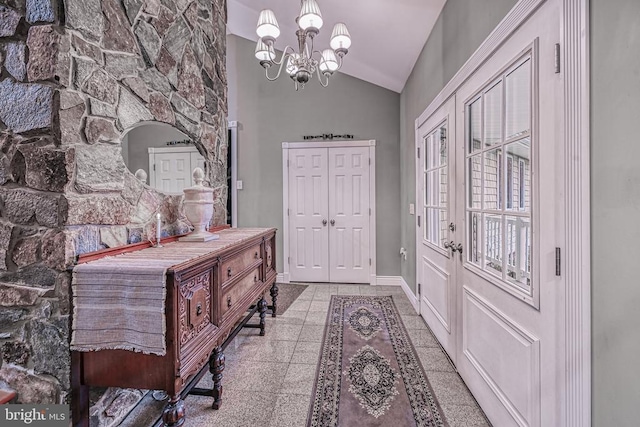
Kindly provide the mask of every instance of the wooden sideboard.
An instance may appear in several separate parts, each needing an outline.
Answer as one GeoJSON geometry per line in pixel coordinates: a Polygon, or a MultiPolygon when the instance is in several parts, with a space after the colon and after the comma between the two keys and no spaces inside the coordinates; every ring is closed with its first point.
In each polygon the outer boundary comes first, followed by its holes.
{"type": "MultiPolygon", "coordinates": [[[[272,314],[275,318],[277,294],[275,260],[275,229],[253,229],[250,236],[233,243],[173,266],[167,270],[165,310],[166,330],[166,354],[162,356],[124,350],[72,351],[73,426],[88,426],[88,386],[152,389],[166,391],[170,398],[163,414],[164,425],[179,426],[183,424],[185,415],[183,400],[187,386],[192,388],[194,376],[201,377],[206,364],[213,375],[214,387],[208,394],[212,396],[212,407],[217,410],[221,405],[225,339],[237,332],[238,323],[252,307],[260,313],[260,335],[264,335],[267,306],[265,295],[270,288],[272,314]]],[[[219,231],[227,239],[232,238],[236,228],[219,231]]],[[[164,247],[173,249],[180,251],[180,242],[171,242],[164,247]]],[[[153,251],[152,247],[143,251],[153,251]]]]}

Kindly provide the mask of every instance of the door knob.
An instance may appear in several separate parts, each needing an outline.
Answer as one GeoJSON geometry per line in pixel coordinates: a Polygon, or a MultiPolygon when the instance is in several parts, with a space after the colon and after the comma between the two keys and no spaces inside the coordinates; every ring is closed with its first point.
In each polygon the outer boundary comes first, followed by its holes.
{"type": "Polygon", "coordinates": [[[449,241],[451,242],[445,242],[444,244],[444,248],[447,249],[451,248],[454,253],[456,250],[455,245],[453,241],[449,241]]]}
{"type": "Polygon", "coordinates": [[[322,221],[323,226],[326,226],[327,225],[327,221],[328,220],[324,219],[322,221]]]}
{"type": "Polygon", "coordinates": [[[333,218],[330,222],[331,225],[334,226],[335,226],[335,221],[333,218]]]}
{"type": "Polygon", "coordinates": [[[461,255],[463,251],[463,247],[461,243],[459,243],[454,247],[451,249],[455,252],[456,251],[458,251],[461,255]]]}

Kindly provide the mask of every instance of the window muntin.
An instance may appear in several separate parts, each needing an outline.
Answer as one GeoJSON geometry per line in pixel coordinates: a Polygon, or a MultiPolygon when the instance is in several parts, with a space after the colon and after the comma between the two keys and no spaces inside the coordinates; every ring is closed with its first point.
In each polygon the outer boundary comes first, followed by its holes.
{"type": "Polygon", "coordinates": [[[423,208],[424,224],[423,238],[428,243],[444,249],[444,244],[447,240],[448,210],[449,197],[448,192],[448,149],[446,135],[446,121],[425,137],[424,142],[425,159],[423,164],[424,186],[424,204],[423,208]]]}
{"type": "Polygon", "coordinates": [[[467,194],[466,208],[468,248],[465,261],[496,278],[498,284],[528,295],[533,295],[532,284],[533,240],[532,225],[532,141],[531,137],[532,109],[532,57],[527,56],[497,78],[466,104],[466,166],[465,175],[467,194]]]}

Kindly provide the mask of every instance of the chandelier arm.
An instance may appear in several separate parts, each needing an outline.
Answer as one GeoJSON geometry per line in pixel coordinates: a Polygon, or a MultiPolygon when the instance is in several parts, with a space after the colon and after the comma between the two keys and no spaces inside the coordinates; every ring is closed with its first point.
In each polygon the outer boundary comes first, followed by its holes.
{"type": "Polygon", "coordinates": [[[265,68],[265,75],[268,81],[274,81],[278,79],[281,74],[282,69],[285,62],[284,59],[285,55],[283,53],[283,58],[281,58],[281,62],[280,63],[275,65],[279,65],[277,74],[273,77],[269,77],[269,68],[265,68]]]}
{"type": "Polygon", "coordinates": [[[323,87],[328,87],[329,81],[329,75],[325,75],[325,82],[323,82],[322,77],[323,77],[320,72],[319,67],[317,68],[316,69],[316,73],[318,77],[318,80],[323,87]]]}
{"type": "Polygon", "coordinates": [[[272,62],[277,65],[280,66],[285,62],[286,57],[290,56],[291,54],[295,53],[295,50],[290,46],[288,45],[283,49],[282,54],[280,61],[273,60],[272,62]]]}

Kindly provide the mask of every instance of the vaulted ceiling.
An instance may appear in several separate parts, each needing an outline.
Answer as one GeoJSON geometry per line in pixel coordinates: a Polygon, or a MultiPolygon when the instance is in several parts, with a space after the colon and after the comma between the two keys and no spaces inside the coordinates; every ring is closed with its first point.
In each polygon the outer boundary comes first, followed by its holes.
{"type": "MultiPolygon", "coordinates": [[[[342,72],[397,92],[401,92],[446,0],[317,0],[324,20],[324,25],[315,41],[315,47],[320,50],[329,46],[329,37],[334,24],[342,21],[348,26],[353,43],[344,61],[342,72]]],[[[228,32],[252,40],[257,40],[255,29],[260,10],[267,8],[274,10],[281,29],[281,34],[276,43],[276,48],[282,50],[286,45],[297,46],[295,33],[297,26],[295,19],[300,11],[300,2],[296,0],[228,0],[228,32]]]]}

